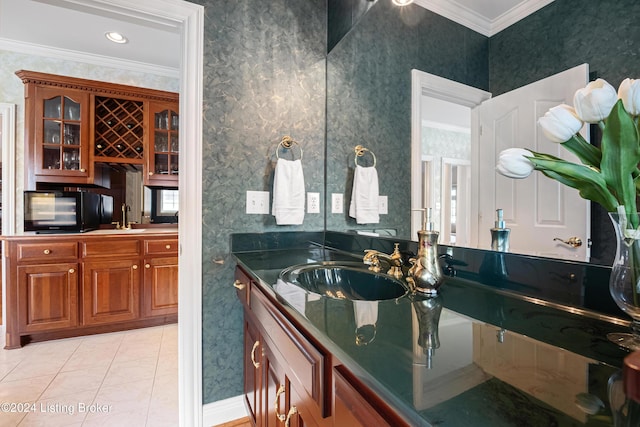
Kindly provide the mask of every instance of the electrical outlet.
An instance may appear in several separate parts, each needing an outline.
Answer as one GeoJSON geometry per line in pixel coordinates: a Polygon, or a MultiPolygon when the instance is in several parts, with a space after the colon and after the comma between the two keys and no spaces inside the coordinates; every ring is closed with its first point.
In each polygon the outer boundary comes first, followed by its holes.
{"type": "Polygon", "coordinates": [[[307,195],[307,213],[320,213],[320,193],[316,193],[308,192],[307,195]]]}
{"type": "Polygon", "coordinates": [[[340,214],[344,213],[344,198],[342,193],[332,193],[332,199],[331,212],[334,214],[340,214]]]}
{"type": "Polygon", "coordinates": [[[379,196],[379,214],[388,214],[388,197],[386,196],[379,196]]]}
{"type": "Polygon", "coordinates": [[[269,214],[269,201],[270,193],[267,191],[246,191],[246,214],[269,214]]]}

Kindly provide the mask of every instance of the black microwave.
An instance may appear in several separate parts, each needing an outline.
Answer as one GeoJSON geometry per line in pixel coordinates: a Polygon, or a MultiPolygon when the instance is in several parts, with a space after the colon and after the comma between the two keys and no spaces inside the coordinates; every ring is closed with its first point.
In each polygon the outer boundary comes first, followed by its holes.
{"type": "Polygon", "coordinates": [[[97,229],[102,222],[103,210],[103,199],[100,194],[85,192],[39,191],[24,191],[24,231],[49,232],[84,232],[97,229]]]}

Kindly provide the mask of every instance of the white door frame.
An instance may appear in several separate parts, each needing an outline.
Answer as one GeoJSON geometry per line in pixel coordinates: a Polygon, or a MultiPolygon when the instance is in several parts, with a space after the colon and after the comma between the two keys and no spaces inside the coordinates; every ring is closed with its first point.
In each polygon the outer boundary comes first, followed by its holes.
{"type": "MultiPolygon", "coordinates": [[[[179,394],[179,422],[181,427],[201,426],[203,421],[202,362],[202,206],[202,131],[204,7],[181,0],[81,0],[82,5],[109,12],[128,15],[145,20],[159,21],[166,25],[174,26],[181,35],[180,90],[180,129],[181,151],[179,161],[180,214],[179,229],[179,307],[178,320],[179,394]]],[[[73,4],[79,0],[66,0],[73,4]]]]}
{"type": "Polygon", "coordinates": [[[473,109],[491,97],[491,93],[428,73],[414,69],[411,71],[412,89],[411,168],[411,238],[415,240],[421,225],[422,214],[420,210],[424,208],[421,204],[421,168],[420,164],[421,158],[422,124],[422,96],[428,96],[466,106],[471,108],[472,147],[471,152],[472,175],[471,194],[475,196],[471,198],[471,245],[477,244],[477,236],[478,220],[478,181],[476,176],[477,170],[473,165],[478,163],[478,135],[472,130],[478,128],[478,121],[477,112],[473,109]]]}

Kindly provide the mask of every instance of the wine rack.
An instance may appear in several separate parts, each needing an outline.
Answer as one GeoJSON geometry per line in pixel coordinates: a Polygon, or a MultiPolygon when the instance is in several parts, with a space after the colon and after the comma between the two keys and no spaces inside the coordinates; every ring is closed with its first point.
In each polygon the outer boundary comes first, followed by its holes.
{"type": "Polygon", "coordinates": [[[95,142],[94,161],[138,164],[143,164],[144,113],[143,102],[131,100],[95,96],[95,142]]]}

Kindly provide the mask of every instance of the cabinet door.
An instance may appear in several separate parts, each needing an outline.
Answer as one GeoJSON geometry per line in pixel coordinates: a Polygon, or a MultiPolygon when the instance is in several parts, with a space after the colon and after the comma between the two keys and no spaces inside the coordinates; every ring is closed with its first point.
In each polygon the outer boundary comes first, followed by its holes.
{"type": "Polygon", "coordinates": [[[146,155],[146,169],[145,184],[151,186],[178,187],[179,139],[179,122],[178,103],[169,103],[149,102],[147,121],[150,131],[148,149],[146,155]]]}
{"type": "Polygon", "coordinates": [[[172,314],[178,313],[178,257],[168,257],[166,258],[159,258],[149,259],[145,261],[144,277],[143,284],[143,316],[147,317],[172,314]]]}
{"type": "Polygon", "coordinates": [[[263,359],[264,379],[265,383],[263,389],[263,412],[264,420],[262,425],[266,427],[282,427],[285,420],[290,405],[289,396],[290,385],[285,373],[284,366],[280,363],[280,359],[276,357],[273,351],[263,342],[263,359]]]}
{"type": "Polygon", "coordinates": [[[82,304],[83,324],[89,325],[131,320],[139,318],[139,301],[140,271],[137,260],[120,260],[108,261],[88,261],[83,263],[82,304]]]}
{"type": "Polygon", "coordinates": [[[17,309],[19,313],[20,332],[31,332],[72,327],[78,325],[78,280],[78,263],[61,263],[57,264],[22,266],[17,266],[18,286],[18,305],[17,309]]]}
{"type": "Polygon", "coordinates": [[[263,362],[263,350],[258,329],[251,318],[249,313],[245,311],[244,334],[244,383],[245,405],[255,427],[262,427],[263,423],[263,413],[262,394],[261,390],[262,386],[263,362]]]}
{"type": "Polygon", "coordinates": [[[89,134],[90,120],[89,109],[90,97],[89,93],[81,90],[36,86],[34,90],[33,108],[31,111],[34,117],[26,118],[32,127],[27,129],[30,147],[32,167],[37,181],[44,182],[57,182],[85,184],[92,183],[93,164],[89,152],[89,134]]]}

